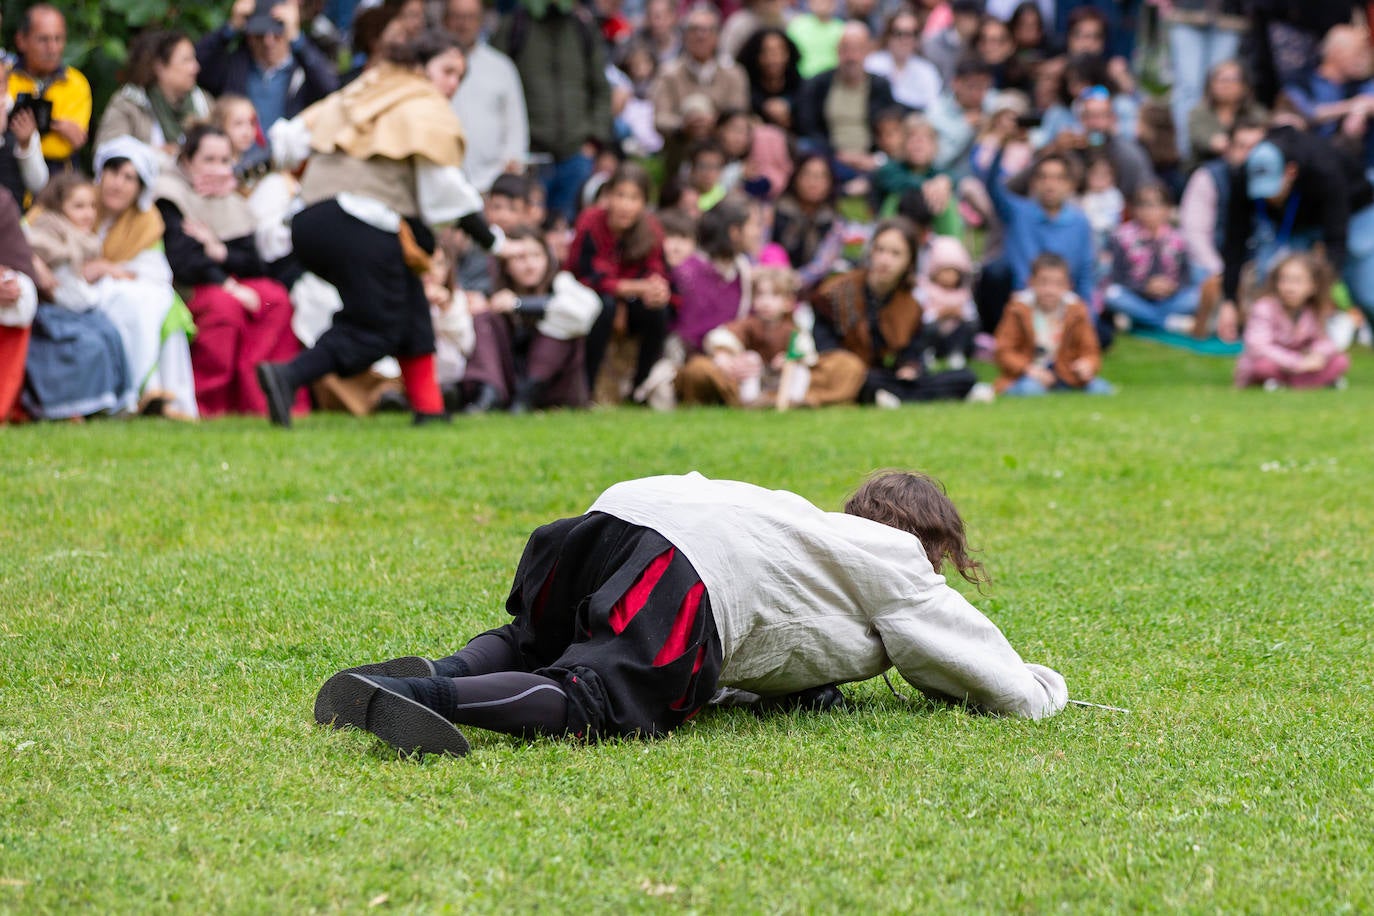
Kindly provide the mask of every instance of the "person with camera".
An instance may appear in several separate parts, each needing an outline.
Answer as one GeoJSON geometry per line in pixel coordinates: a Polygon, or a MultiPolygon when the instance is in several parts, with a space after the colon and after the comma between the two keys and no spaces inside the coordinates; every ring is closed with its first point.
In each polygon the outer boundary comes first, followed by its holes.
{"type": "Polygon", "coordinates": [[[18,59],[8,78],[8,93],[13,102],[10,121],[16,126],[28,123],[22,112],[32,112],[37,130],[41,137],[42,154],[52,172],[74,166],[74,158],[87,142],[93,103],[90,85],[83,74],[74,67],[63,65],[67,35],[65,18],[57,8],[45,3],[39,3],[26,9],[15,36],[18,59]]]}
{"type": "Polygon", "coordinates": [[[289,119],[337,89],[339,82],[335,66],[301,31],[299,0],[235,0],[226,26],[203,37],[195,48],[200,65],[199,84],[215,96],[230,92],[247,96],[253,103],[264,131],[280,119],[289,119]]]}
{"type": "MultiPolygon", "coordinates": [[[[12,100],[6,98],[0,101],[0,186],[7,190],[22,210],[27,196],[39,193],[48,182],[49,170],[42,154],[40,137],[34,112],[28,107],[11,112],[12,100]]],[[[0,62],[0,73],[8,79],[8,68],[0,62]]]]}

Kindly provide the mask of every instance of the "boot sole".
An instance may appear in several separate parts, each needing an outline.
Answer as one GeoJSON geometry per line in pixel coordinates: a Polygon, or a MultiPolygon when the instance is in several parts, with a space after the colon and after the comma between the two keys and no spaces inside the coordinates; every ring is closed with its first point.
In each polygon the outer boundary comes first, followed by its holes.
{"type": "MultiPolygon", "coordinates": [[[[344,670],[335,675],[347,674],[376,675],[401,678],[434,676],[436,672],[432,662],[422,657],[409,656],[392,659],[388,661],[353,667],[344,670]]],[[[323,688],[317,696],[314,706],[314,716],[317,723],[323,725],[329,725],[333,723],[338,712],[331,703],[325,690],[323,688]]]]}
{"type": "Polygon", "coordinates": [[[328,696],[330,705],[337,711],[332,723],[334,727],[352,726],[369,732],[392,747],[406,754],[444,754],[461,757],[469,753],[470,745],[460,731],[451,723],[429,708],[380,686],[363,675],[341,672],[326,682],[320,693],[328,696]]]}

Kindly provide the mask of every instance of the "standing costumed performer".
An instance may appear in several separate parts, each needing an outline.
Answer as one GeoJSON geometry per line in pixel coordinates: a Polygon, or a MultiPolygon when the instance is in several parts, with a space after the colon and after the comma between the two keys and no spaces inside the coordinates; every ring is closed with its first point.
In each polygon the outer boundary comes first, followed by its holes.
{"type": "Polygon", "coordinates": [[[416,423],[447,419],[435,373],[433,326],[421,279],[436,244],[431,228],[455,222],[483,248],[498,253],[504,236],[482,218],[482,198],[461,170],[465,143],[462,127],[446,100],[417,66],[423,50],[415,42],[384,46],[384,59],[351,83],[288,121],[280,121],[271,129],[271,145],[280,165],[291,167],[308,158],[300,192],[306,207],[292,221],[293,248],[302,265],[336,287],[343,303],[331,326],[312,346],[287,363],[261,363],[257,378],[267,397],[273,424],[290,427],[289,405],[296,390],[332,372],[344,378],[362,372],[383,356],[396,356],[416,423]]]}

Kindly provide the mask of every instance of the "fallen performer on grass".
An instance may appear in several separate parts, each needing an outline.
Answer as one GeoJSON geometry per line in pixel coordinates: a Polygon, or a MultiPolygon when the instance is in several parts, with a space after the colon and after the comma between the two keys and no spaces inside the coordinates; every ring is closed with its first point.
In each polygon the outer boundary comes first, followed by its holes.
{"type": "Polygon", "coordinates": [[[922,693],[991,713],[1040,719],[1061,711],[1068,699],[1064,678],[1049,668],[1024,662],[1000,631],[938,573],[947,560],[970,583],[984,580],[983,567],[968,556],[963,520],[938,483],[920,474],[885,472],[868,479],[846,502],[844,513],[824,512],[796,494],[692,474],[631,480],[611,486],[584,515],[538,527],[525,547],[507,603],[513,622],[478,635],[456,654],[435,661],[410,656],[340,671],[323,685],[314,704],[318,723],[363,728],[403,752],[466,754],[469,746],[457,725],[528,737],[543,735],[591,740],[620,736],[661,737],[691,718],[723,687],[768,698],[824,698],[826,686],[869,679],[893,668],[922,693]]]}

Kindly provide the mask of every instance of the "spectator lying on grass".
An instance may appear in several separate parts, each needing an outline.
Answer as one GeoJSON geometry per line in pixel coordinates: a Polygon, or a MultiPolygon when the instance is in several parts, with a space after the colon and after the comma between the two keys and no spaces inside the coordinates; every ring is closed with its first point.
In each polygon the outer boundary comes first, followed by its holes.
{"type": "Polygon", "coordinates": [[[962,517],[937,482],[919,473],[883,472],[866,481],[846,502],[844,513],[824,512],[795,494],[688,474],[622,482],[600,495],[587,514],[539,527],[526,544],[507,603],[513,622],[478,635],[456,654],[434,661],[412,656],[341,671],[324,684],[314,705],[317,723],[363,728],[404,752],[466,754],[470,745],[456,726],[470,726],[525,737],[662,737],[694,716],[723,687],[796,702],[823,701],[836,684],[873,678],[892,667],[924,694],[990,712],[1038,719],[1056,714],[1068,701],[1064,679],[1054,670],[1023,662],[1001,632],[938,574],[947,560],[970,583],[986,579],[982,565],[969,557],[962,517]]]}

